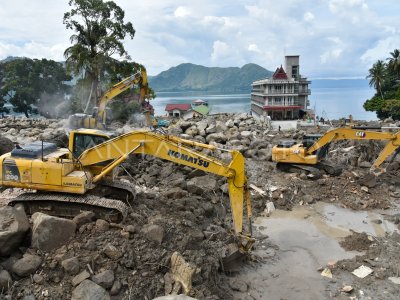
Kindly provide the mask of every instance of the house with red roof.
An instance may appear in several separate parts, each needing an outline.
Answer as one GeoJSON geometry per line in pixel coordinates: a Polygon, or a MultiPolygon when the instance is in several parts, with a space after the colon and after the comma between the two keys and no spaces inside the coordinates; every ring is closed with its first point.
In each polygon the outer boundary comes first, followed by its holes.
{"type": "Polygon", "coordinates": [[[293,56],[285,56],[285,68],[281,66],[277,68],[272,77],[256,81],[252,83],[251,102],[251,110],[253,115],[261,118],[273,120],[292,120],[301,118],[306,114],[309,103],[308,97],[311,93],[309,87],[310,81],[300,75],[299,55],[293,56]]]}
{"type": "Polygon", "coordinates": [[[177,117],[186,119],[192,117],[193,117],[193,113],[192,109],[191,104],[167,104],[165,109],[170,117],[177,117]]]}

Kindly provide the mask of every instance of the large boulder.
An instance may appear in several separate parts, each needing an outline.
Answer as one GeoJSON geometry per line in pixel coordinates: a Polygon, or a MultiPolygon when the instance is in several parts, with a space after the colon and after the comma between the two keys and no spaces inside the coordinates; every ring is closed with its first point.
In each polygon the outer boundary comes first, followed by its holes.
{"type": "Polygon", "coordinates": [[[73,290],[71,300],[107,300],[111,299],[108,293],[105,289],[93,282],[89,280],[85,280],[81,283],[73,290]]]}
{"type": "Polygon", "coordinates": [[[32,217],[33,222],[32,237],[32,246],[41,250],[48,252],[61,246],[67,244],[70,239],[74,236],[76,229],[76,223],[70,220],[47,215],[42,213],[35,213],[32,217]]]}
{"type": "Polygon", "coordinates": [[[34,273],[39,267],[42,261],[41,257],[34,255],[29,254],[25,253],[23,257],[15,262],[12,267],[12,272],[13,272],[19,276],[22,277],[30,276],[29,275],[34,273]]]}
{"type": "Polygon", "coordinates": [[[4,155],[2,154],[10,152],[14,149],[14,145],[13,142],[9,139],[5,137],[0,135],[0,155],[4,155]]]}
{"type": "Polygon", "coordinates": [[[217,183],[216,179],[208,175],[204,175],[206,176],[195,177],[191,179],[187,182],[187,190],[192,193],[195,194],[202,195],[203,193],[211,191],[217,189],[217,183]]]}
{"type": "Polygon", "coordinates": [[[0,256],[6,256],[11,254],[21,243],[26,233],[29,229],[29,221],[26,215],[22,206],[12,207],[8,206],[0,207],[0,256]]]}

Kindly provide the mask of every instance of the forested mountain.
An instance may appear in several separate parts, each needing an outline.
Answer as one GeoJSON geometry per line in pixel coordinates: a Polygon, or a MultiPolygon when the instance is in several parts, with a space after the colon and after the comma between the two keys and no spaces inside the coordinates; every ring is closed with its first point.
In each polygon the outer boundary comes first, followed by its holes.
{"type": "Polygon", "coordinates": [[[158,75],[149,77],[150,86],[156,91],[160,92],[173,91],[202,91],[225,92],[249,92],[253,81],[269,77],[274,73],[256,64],[247,64],[240,68],[236,67],[220,68],[222,67],[207,67],[188,63],[184,63],[162,72],[158,75]]]}

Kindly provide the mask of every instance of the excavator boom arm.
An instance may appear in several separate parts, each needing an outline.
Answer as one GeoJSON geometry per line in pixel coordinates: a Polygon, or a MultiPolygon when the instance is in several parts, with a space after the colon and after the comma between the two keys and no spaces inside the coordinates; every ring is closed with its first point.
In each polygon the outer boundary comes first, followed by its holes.
{"type": "Polygon", "coordinates": [[[374,168],[378,168],[386,159],[400,147],[400,132],[395,133],[366,130],[350,128],[340,128],[329,131],[325,134],[310,147],[307,150],[307,154],[310,155],[316,151],[329,143],[333,141],[340,140],[379,140],[388,141],[388,142],[373,165],[374,168]]]}
{"type": "MultiPolygon", "coordinates": [[[[222,176],[227,178],[235,232],[238,234],[243,231],[243,209],[247,186],[244,165],[244,159],[241,153],[237,151],[229,151],[232,156],[232,161],[228,164],[214,158],[210,157],[187,146],[187,141],[174,137],[158,134],[148,131],[134,131],[114,138],[87,150],[83,152],[79,158],[80,163],[84,167],[89,167],[101,163],[112,161],[105,169],[110,170],[114,168],[125,160],[129,153],[143,154],[147,154],[180,164],[184,165],[222,176]]],[[[197,143],[195,146],[210,149],[209,145],[197,143]]],[[[251,217],[251,210],[248,209],[248,216],[251,217]]],[[[250,208],[249,199],[245,198],[250,208]]]]}

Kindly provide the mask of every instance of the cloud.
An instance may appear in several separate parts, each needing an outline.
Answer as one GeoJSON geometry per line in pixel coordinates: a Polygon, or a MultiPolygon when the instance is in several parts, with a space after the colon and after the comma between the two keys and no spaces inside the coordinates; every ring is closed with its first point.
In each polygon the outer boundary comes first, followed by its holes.
{"type": "Polygon", "coordinates": [[[211,58],[213,62],[217,62],[219,60],[227,58],[231,52],[229,45],[224,42],[218,40],[213,43],[213,51],[211,55],[211,58]]]}
{"type": "Polygon", "coordinates": [[[50,46],[45,45],[34,41],[30,41],[22,44],[23,45],[18,45],[7,43],[0,42],[0,58],[4,58],[10,56],[18,56],[25,57],[43,59],[41,58],[53,59],[51,60],[61,61],[65,60],[63,56],[63,51],[69,46],[66,44],[57,44],[50,46]]]}
{"type": "Polygon", "coordinates": [[[255,44],[251,44],[248,46],[248,50],[252,52],[261,53],[263,52],[258,48],[259,47],[255,44]]]}
{"type": "Polygon", "coordinates": [[[309,22],[313,21],[315,18],[314,14],[311,13],[311,12],[308,12],[304,13],[303,17],[304,21],[309,22]]]}
{"type": "Polygon", "coordinates": [[[183,18],[189,16],[191,14],[191,10],[186,7],[182,6],[179,6],[174,12],[174,16],[178,18],[183,18]]]}
{"type": "MultiPolygon", "coordinates": [[[[399,37],[400,26],[395,8],[400,8],[397,0],[388,0],[383,4],[378,4],[371,0],[290,0],[278,2],[271,0],[226,0],[214,1],[152,0],[137,2],[126,0],[114,0],[125,11],[126,21],[131,21],[136,29],[136,34],[133,40],[127,39],[124,44],[132,59],[141,63],[147,67],[149,74],[154,75],[177,64],[187,62],[209,66],[238,66],[252,62],[273,70],[283,62],[285,54],[297,54],[301,56],[301,73],[308,77],[341,76],[365,76],[371,64],[378,57],[385,57],[395,48],[400,46],[399,37]]],[[[69,36],[74,32],[66,29],[62,22],[63,13],[69,9],[66,1],[42,0],[40,2],[27,0],[2,1],[0,12],[0,60],[9,55],[20,55],[61,59],[64,50],[69,44],[69,36]]]]}
{"type": "Polygon", "coordinates": [[[400,35],[395,35],[397,36],[391,36],[385,39],[381,40],[373,47],[364,52],[361,57],[361,60],[367,63],[367,64],[371,65],[379,59],[381,60],[385,60],[394,49],[398,49],[400,44],[400,35]]]}

